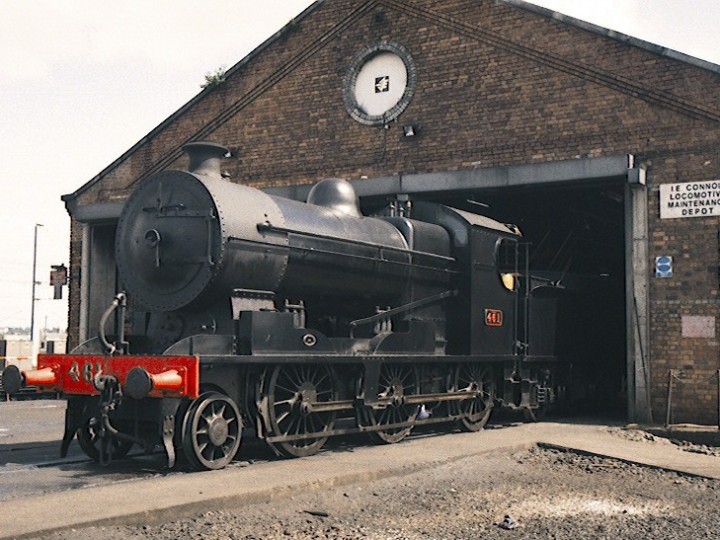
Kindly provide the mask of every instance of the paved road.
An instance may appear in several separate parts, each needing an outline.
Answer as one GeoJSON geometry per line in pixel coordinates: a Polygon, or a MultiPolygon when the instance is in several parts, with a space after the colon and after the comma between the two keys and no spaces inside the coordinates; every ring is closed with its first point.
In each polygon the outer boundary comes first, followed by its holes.
{"type": "Polygon", "coordinates": [[[3,446],[11,444],[20,444],[32,442],[55,441],[62,437],[64,421],[65,402],[57,400],[37,400],[33,401],[0,401],[0,442],[3,446]]]}
{"type": "Polygon", "coordinates": [[[59,460],[59,443],[63,433],[65,406],[65,401],[36,400],[38,401],[25,401],[0,402],[0,502],[11,500],[19,497],[33,495],[50,491],[88,485],[89,481],[81,479],[81,474],[68,474],[68,469],[82,467],[79,462],[87,464],[86,458],[74,443],[66,460],[59,460]]]}

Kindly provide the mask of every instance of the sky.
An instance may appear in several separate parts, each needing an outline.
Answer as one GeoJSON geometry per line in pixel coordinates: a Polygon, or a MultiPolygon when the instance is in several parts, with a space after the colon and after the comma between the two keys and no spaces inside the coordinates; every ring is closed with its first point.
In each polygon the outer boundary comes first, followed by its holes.
{"type": "MultiPolygon", "coordinates": [[[[67,318],[67,289],[62,300],[52,300],[49,273],[51,264],[69,264],[69,218],[60,197],[79,188],[200,91],[206,74],[235,64],[313,2],[306,0],[15,0],[0,0],[0,223],[0,328],[11,326],[29,327],[30,321],[34,230],[38,226],[36,327],[65,327],[67,318]]],[[[720,52],[715,36],[720,20],[720,0],[536,0],[532,3],[719,64],[720,52]]]]}

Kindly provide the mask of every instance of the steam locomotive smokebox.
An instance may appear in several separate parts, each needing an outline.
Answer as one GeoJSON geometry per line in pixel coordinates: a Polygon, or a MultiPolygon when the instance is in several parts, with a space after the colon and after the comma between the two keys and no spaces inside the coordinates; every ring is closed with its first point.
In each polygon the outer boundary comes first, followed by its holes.
{"type": "MultiPolygon", "coordinates": [[[[116,258],[121,281],[130,295],[150,311],[170,311],[229,298],[235,289],[277,292],[279,296],[305,298],[312,296],[372,297],[372,301],[383,302],[399,298],[406,289],[408,276],[416,271],[408,242],[397,228],[384,220],[362,217],[357,209],[356,196],[350,183],[335,179],[319,187],[314,198],[316,204],[308,204],[267,195],[251,187],[235,184],[221,177],[218,163],[227,149],[212,143],[196,143],[185,148],[190,155],[191,171],[168,170],[149,177],[130,196],[119,219],[116,240],[116,258]]],[[[422,278],[431,282],[447,280],[443,274],[431,270],[422,278]]]]}
{"type": "Polygon", "coordinates": [[[170,311],[189,305],[212,290],[222,288],[230,274],[235,275],[244,288],[274,290],[278,287],[277,277],[287,265],[286,238],[260,234],[254,225],[270,220],[281,221],[282,217],[276,206],[262,200],[268,197],[253,189],[232,184],[220,178],[172,170],[159,173],[145,181],[130,197],[119,219],[116,241],[116,258],[122,282],[130,294],[152,311],[170,311]],[[235,256],[232,247],[237,237],[255,245],[256,249],[241,259],[235,256]]]}

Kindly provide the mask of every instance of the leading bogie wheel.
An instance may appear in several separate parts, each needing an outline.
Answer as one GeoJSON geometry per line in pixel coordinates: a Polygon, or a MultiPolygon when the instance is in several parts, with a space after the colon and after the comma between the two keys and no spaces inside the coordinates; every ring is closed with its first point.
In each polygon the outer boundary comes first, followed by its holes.
{"type": "Polygon", "coordinates": [[[111,438],[107,444],[103,445],[104,440],[100,437],[101,432],[98,419],[94,417],[86,420],[78,431],[77,434],[78,443],[85,454],[93,460],[97,462],[107,463],[113,459],[119,459],[126,456],[132,447],[134,443],[116,438],[111,438]]]}
{"type": "Polygon", "coordinates": [[[231,398],[217,392],[208,392],[203,394],[190,405],[184,417],[181,437],[183,453],[192,468],[199,470],[211,470],[222,469],[230,463],[238,451],[241,442],[242,422],[241,416],[237,406],[231,398]]]}

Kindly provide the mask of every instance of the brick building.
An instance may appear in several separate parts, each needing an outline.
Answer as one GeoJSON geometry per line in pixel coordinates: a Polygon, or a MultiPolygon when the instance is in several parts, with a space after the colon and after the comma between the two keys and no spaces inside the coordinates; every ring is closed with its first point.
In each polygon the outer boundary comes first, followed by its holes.
{"type": "Polygon", "coordinates": [[[610,402],[621,401],[630,419],[663,421],[666,412],[668,381],[673,380],[673,421],[717,422],[720,354],[717,332],[719,267],[716,192],[720,191],[720,67],[515,0],[324,0],[313,5],[202,92],[64,201],[72,218],[70,322],[71,346],[93,336],[104,307],[87,298],[111,298],[116,289],[113,247],[115,224],[124,201],[137,183],[161,169],[186,167],[180,146],[191,140],[212,140],[230,147],[233,156],[224,164],[232,180],[301,199],[309,186],[321,178],[340,177],[352,180],[367,211],[375,210],[392,198],[432,198],[518,224],[535,247],[536,262],[549,271],[598,281],[594,324],[606,327],[608,339],[587,342],[588,350],[612,380],[610,402]]]}

